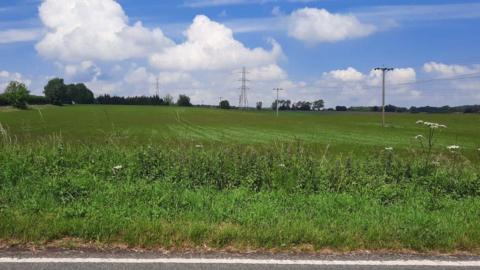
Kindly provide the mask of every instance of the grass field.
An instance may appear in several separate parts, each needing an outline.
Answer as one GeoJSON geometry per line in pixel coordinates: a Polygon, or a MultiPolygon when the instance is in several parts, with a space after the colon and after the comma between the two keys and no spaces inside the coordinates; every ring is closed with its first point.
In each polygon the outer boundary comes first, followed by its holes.
{"type": "Polygon", "coordinates": [[[388,128],[380,128],[378,113],[283,113],[276,119],[270,111],[228,111],[194,108],[128,106],[76,106],[54,107],[46,106],[24,111],[0,109],[1,134],[0,139],[0,243],[25,245],[31,243],[41,246],[52,242],[75,246],[86,242],[98,246],[121,244],[130,247],[179,249],[194,248],[214,248],[294,250],[317,251],[327,249],[346,251],[368,249],[372,250],[463,251],[480,253],[480,153],[480,115],[454,114],[388,114],[388,128]],[[414,136],[427,133],[428,128],[414,123],[419,119],[448,125],[435,135],[436,145],[431,153],[420,147],[414,136]],[[448,151],[445,146],[459,144],[460,150],[448,151]],[[393,151],[384,150],[388,145],[393,151]]]}
{"type": "Polygon", "coordinates": [[[389,146],[401,151],[416,144],[414,136],[424,133],[424,128],[414,123],[419,119],[448,125],[438,138],[438,146],[443,148],[453,144],[460,145],[466,155],[473,157],[480,146],[480,114],[387,114],[388,128],[380,127],[380,113],[343,113],[331,112],[319,113],[287,112],[281,113],[281,117],[276,118],[271,111],[246,111],[193,108],[136,106],[72,106],[60,107],[46,106],[24,111],[16,111],[0,112],[0,122],[13,135],[23,142],[30,142],[53,134],[60,135],[65,141],[74,143],[101,142],[107,137],[115,135],[118,142],[124,144],[138,144],[159,143],[171,140],[185,140],[216,145],[221,144],[270,144],[276,142],[292,142],[297,140],[316,148],[320,151],[329,145],[332,152],[374,152],[389,146]]]}

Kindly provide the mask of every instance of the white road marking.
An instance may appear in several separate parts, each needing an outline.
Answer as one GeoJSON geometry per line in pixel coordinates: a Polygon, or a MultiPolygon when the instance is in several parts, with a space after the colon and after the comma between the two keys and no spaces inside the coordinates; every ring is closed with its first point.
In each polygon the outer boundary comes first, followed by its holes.
{"type": "Polygon", "coordinates": [[[480,267],[480,261],[459,261],[437,260],[285,260],[263,259],[242,259],[234,258],[230,259],[226,258],[217,259],[197,258],[158,258],[146,259],[124,258],[29,258],[1,257],[0,263],[31,263],[35,264],[48,263],[55,263],[78,264],[84,263],[109,264],[235,264],[258,265],[308,265],[331,266],[341,265],[342,266],[411,266],[456,267],[480,267]]]}

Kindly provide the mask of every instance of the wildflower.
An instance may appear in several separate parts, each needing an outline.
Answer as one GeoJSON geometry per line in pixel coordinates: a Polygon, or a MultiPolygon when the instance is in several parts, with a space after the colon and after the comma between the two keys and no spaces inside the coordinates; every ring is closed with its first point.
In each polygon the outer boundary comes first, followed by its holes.
{"type": "Polygon", "coordinates": [[[385,150],[388,151],[393,151],[393,147],[386,147],[385,150]]]}
{"type": "Polygon", "coordinates": [[[285,164],[282,163],[277,166],[281,167],[286,167],[285,164]]]}
{"type": "Polygon", "coordinates": [[[424,136],[422,135],[416,135],[414,138],[418,140],[420,140],[424,138],[424,136]]]}
{"type": "Polygon", "coordinates": [[[427,121],[423,122],[423,124],[433,129],[442,128],[446,128],[446,125],[430,122],[425,122],[427,121]]]}
{"type": "Polygon", "coordinates": [[[423,120],[420,120],[416,121],[416,124],[422,124],[425,122],[423,120]]]}
{"type": "Polygon", "coordinates": [[[203,148],[203,145],[199,144],[194,146],[197,148],[203,148]]]}
{"type": "Polygon", "coordinates": [[[449,145],[451,146],[447,146],[447,149],[452,151],[457,150],[461,147],[457,145],[449,145]]]}
{"type": "Polygon", "coordinates": [[[121,165],[116,165],[118,166],[114,166],[113,169],[114,170],[119,170],[123,168],[123,166],[121,165]]]}
{"type": "Polygon", "coordinates": [[[480,151],[480,148],[476,149],[479,151],[480,151]]]}

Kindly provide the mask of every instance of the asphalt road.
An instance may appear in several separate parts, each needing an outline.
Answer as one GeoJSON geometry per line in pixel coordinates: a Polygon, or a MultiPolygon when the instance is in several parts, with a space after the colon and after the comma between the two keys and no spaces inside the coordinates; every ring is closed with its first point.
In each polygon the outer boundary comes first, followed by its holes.
{"type": "Polygon", "coordinates": [[[468,256],[436,256],[404,255],[377,255],[373,254],[361,255],[273,255],[265,254],[261,255],[255,254],[245,255],[223,254],[179,254],[131,253],[112,254],[89,252],[42,252],[38,253],[18,252],[0,252],[0,270],[28,270],[32,269],[65,270],[118,270],[141,270],[145,269],[186,270],[200,269],[263,270],[271,269],[275,270],[298,269],[364,270],[396,269],[400,270],[411,269],[433,270],[444,269],[452,270],[457,269],[480,269],[480,257],[468,256]]]}

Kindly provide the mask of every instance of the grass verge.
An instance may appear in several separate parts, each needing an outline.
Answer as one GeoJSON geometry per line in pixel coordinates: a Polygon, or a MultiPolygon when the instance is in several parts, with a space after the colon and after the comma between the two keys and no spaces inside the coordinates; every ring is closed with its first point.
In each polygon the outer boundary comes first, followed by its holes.
{"type": "Polygon", "coordinates": [[[64,144],[60,139],[47,143],[28,145],[1,143],[0,162],[0,239],[22,243],[44,243],[66,238],[73,238],[100,243],[122,243],[132,247],[176,249],[184,247],[196,247],[287,250],[301,246],[309,246],[313,250],[329,249],[343,251],[367,249],[372,250],[462,251],[479,252],[480,246],[480,172],[478,165],[456,154],[446,153],[426,157],[420,152],[411,152],[411,158],[397,157],[392,151],[383,151],[374,157],[361,159],[349,156],[324,156],[320,158],[300,144],[280,144],[263,148],[229,145],[212,148],[181,143],[133,148],[118,147],[114,144],[78,145],[64,144]]]}

